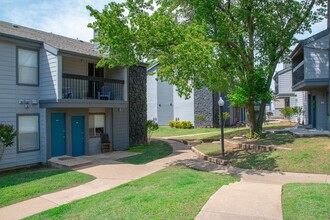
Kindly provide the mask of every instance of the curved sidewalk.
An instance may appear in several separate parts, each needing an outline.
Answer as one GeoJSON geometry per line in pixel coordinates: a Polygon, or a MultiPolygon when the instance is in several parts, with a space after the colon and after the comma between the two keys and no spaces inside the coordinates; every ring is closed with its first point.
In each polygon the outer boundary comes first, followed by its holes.
{"type": "Polygon", "coordinates": [[[165,140],[173,146],[173,153],[167,157],[153,161],[147,164],[141,165],[124,164],[113,160],[109,161],[105,164],[96,164],[77,169],[77,171],[95,176],[97,178],[90,182],[68,189],[44,195],[28,200],[23,201],[6,207],[0,208],[0,213],[1,219],[8,220],[21,219],[46,210],[80,199],[108,190],[125,183],[144,177],[169,166],[177,161],[191,159],[195,160],[196,156],[190,151],[188,147],[178,142],[167,140],[165,140]]]}
{"type": "Polygon", "coordinates": [[[221,188],[214,194],[210,198],[197,216],[195,220],[217,220],[221,219],[232,220],[267,220],[274,219],[279,220],[283,219],[282,212],[281,193],[282,195],[282,185],[288,183],[330,183],[330,175],[296,173],[249,170],[222,166],[214,164],[201,160],[185,160],[183,163],[192,168],[217,173],[225,173],[239,176],[242,180],[239,182],[235,182],[221,188]]]}

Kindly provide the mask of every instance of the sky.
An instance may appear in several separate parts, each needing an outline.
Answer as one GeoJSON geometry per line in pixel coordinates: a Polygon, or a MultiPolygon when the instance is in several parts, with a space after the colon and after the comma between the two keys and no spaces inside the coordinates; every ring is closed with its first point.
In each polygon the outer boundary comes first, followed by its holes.
{"type": "MultiPolygon", "coordinates": [[[[93,30],[89,28],[86,25],[94,20],[89,16],[89,12],[86,8],[86,5],[89,5],[96,9],[101,10],[110,0],[0,0],[0,20],[32,28],[65,36],[86,41],[90,41],[93,36],[93,30]]],[[[115,2],[120,2],[123,0],[118,0],[115,2]]]]}
{"type": "MultiPolygon", "coordinates": [[[[93,22],[93,18],[89,14],[88,10],[86,9],[86,5],[89,5],[96,9],[101,10],[110,0],[0,0],[0,20],[32,28],[65,36],[86,41],[90,41],[93,36],[93,30],[87,27],[88,23],[93,22]]],[[[326,20],[321,21],[323,22],[314,25],[312,29],[312,33],[307,33],[297,36],[298,39],[304,39],[325,29],[326,29],[326,20]]],[[[121,2],[124,0],[111,0],[117,2],[121,2]]],[[[281,69],[280,65],[277,70],[281,69]]]]}

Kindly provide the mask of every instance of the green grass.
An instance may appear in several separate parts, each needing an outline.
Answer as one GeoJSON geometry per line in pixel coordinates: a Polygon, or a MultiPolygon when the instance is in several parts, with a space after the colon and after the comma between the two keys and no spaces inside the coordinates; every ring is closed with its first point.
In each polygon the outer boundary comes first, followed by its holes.
{"type": "Polygon", "coordinates": [[[283,216],[285,220],[292,220],[290,219],[301,220],[305,219],[312,220],[326,220],[330,219],[330,184],[323,184],[309,183],[307,184],[296,183],[292,184],[287,184],[283,186],[282,195],[282,202],[283,216]]]}
{"type": "Polygon", "coordinates": [[[124,158],[120,160],[119,161],[132,164],[144,164],[167,156],[171,154],[173,151],[172,147],[168,144],[164,142],[158,141],[154,141],[156,142],[151,142],[150,145],[144,146],[146,145],[137,146],[129,149],[128,151],[133,152],[138,152],[142,154],[126,158],[124,158]]]}
{"type": "Polygon", "coordinates": [[[157,172],[141,179],[128,183],[102,193],[55,208],[33,216],[27,219],[124,219],[154,219],[194,219],[195,217],[212,194],[222,186],[238,180],[237,178],[227,175],[213,174],[194,170],[179,166],[173,166],[157,172]]]}
{"type": "Polygon", "coordinates": [[[43,168],[37,169],[22,170],[17,172],[10,172],[6,174],[2,174],[0,177],[0,207],[6,206],[20,201],[25,200],[49,193],[67,188],[73,187],[92,180],[96,178],[89,175],[84,174],[73,171],[68,171],[64,170],[43,168]]]}
{"type": "MultiPolygon", "coordinates": [[[[249,128],[247,127],[241,127],[237,128],[224,128],[225,138],[230,139],[236,136],[240,136],[245,135],[249,132],[249,128]]],[[[219,133],[217,134],[212,133],[208,134],[199,135],[188,137],[181,137],[177,139],[191,140],[195,140],[212,139],[218,139],[220,138],[220,132],[219,128],[211,128],[215,130],[212,131],[218,131],[219,133]]],[[[280,124],[265,124],[263,128],[263,130],[273,130],[287,128],[293,126],[293,123],[292,125],[290,124],[278,123],[280,124]]]]}
{"type": "MultiPolygon", "coordinates": [[[[265,142],[272,144],[276,144],[293,149],[291,151],[287,150],[281,150],[269,152],[250,150],[243,150],[234,145],[225,144],[225,149],[226,157],[229,161],[229,164],[232,166],[249,169],[255,169],[277,171],[312,173],[319,173],[330,174],[330,164],[328,159],[330,158],[330,138],[325,137],[305,138],[293,138],[292,135],[271,135],[265,142]],[[278,136],[279,140],[276,139],[278,136]],[[271,140],[273,138],[273,143],[271,140]]],[[[201,151],[212,156],[220,155],[220,144],[204,144],[196,147],[201,151]]]]}
{"type": "Polygon", "coordinates": [[[168,126],[160,126],[158,130],[157,130],[153,133],[153,137],[168,137],[173,136],[188,135],[193,134],[215,132],[219,130],[218,128],[200,128],[188,129],[184,129],[172,128],[168,126]]]}

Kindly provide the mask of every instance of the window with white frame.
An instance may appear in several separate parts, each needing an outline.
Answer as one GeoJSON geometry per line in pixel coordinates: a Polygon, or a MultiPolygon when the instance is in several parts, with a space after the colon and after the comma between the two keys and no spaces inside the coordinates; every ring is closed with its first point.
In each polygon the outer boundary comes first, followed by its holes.
{"type": "Polygon", "coordinates": [[[28,85],[32,85],[36,86],[39,84],[38,63],[38,51],[19,48],[18,49],[18,69],[17,67],[18,72],[17,77],[18,77],[17,82],[19,84],[28,85]]]}
{"type": "Polygon", "coordinates": [[[105,115],[103,114],[90,114],[89,117],[89,137],[99,137],[103,134],[105,133],[105,115]]]}
{"type": "Polygon", "coordinates": [[[26,151],[39,150],[39,115],[20,115],[16,118],[18,118],[18,129],[17,133],[18,139],[18,150],[19,152],[26,151]]]}

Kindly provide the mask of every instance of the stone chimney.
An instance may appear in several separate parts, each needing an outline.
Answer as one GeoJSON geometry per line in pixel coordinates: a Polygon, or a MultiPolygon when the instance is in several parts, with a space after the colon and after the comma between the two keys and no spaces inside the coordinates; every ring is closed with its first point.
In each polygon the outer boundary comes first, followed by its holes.
{"type": "Polygon", "coordinates": [[[330,29],[330,0],[328,0],[327,3],[327,29],[330,29]]]}

